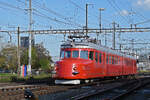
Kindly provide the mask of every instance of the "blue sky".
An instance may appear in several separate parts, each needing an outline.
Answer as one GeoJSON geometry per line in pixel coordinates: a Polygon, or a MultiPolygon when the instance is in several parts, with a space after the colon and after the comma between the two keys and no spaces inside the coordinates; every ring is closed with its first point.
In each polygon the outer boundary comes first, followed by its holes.
{"type": "MultiPolygon", "coordinates": [[[[99,8],[105,8],[105,11],[102,12],[102,27],[112,27],[112,22],[114,21],[120,25],[120,27],[128,27],[131,25],[129,24],[134,24],[145,21],[150,19],[149,17],[150,15],[149,10],[150,12],[150,0],[32,0],[33,14],[33,29],[51,29],[49,28],[55,29],[80,28],[84,26],[85,26],[85,7],[86,3],[89,4],[88,11],[88,27],[91,28],[99,28],[99,8]]],[[[22,31],[23,30],[27,30],[28,29],[29,19],[28,12],[27,10],[29,6],[28,5],[29,0],[0,0],[0,13],[1,11],[0,20],[0,26],[2,30],[13,30],[17,29],[14,27],[20,26],[22,31]]],[[[44,46],[49,50],[51,55],[54,56],[58,56],[59,54],[59,49],[61,42],[63,39],[63,35],[36,35],[35,37],[36,43],[40,43],[43,42],[44,46]]],[[[126,42],[131,42],[128,40],[135,39],[136,42],[137,41],[144,42],[149,40],[149,34],[147,33],[129,33],[125,34],[121,34],[121,39],[123,43],[126,39],[126,42]]],[[[4,42],[8,41],[9,36],[7,34],[1,33],[0,34],[4,36],[3,40],[4,42]]],[[[149,27],[150,23],[150,22],[148,22],[143,24],[139,24],[138,27],[149,27]]],[[[111,43],[112,39],[110,33],[107,37],[109,44],[108,46],[111,47],[111,43]]],[[[16,39],[16,35],[12,35],[13,39],[12,43],[16,44],[17,40],[16,39]]],[[[100,35],[102,42],[104,45],[104,35],[100,35]]],[[[118,39],[117,42],[119,43],[118,39]]],[[[115,36],[118,37],[118,35],[115,36]]]]}

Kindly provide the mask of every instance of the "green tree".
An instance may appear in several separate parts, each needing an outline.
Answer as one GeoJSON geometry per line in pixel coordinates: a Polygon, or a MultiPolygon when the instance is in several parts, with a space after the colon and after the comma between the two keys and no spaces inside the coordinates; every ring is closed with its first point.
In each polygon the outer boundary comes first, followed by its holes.
{"type": "MultiPolygon", "coordinates": [[[[42,44],[37,44],[33,47],[32,48],[32,64],[31,64],[33,69],[39,69],[39,68],[46,71],[50,69],[51,62],[53,62],[49,53],[48,50],[46,50],[42,44]]],[[[18,66],[17,61],[17,47],[15,46],[7,46],[1,50],[0,55],[0,68],[9,69],[16,71],[17,71],[18,66]]],[[[20,62],[21,60],[21,65],[25,65],[24,64],[28,65],[28,48],[21,48],[20,53],[21,57],[20,62]]]]}
{"type": "Polygon", "coordinates": [[[8,69],[15,70],[17,69],[17,58],[16,54],[17,56],[17,51],[15,50],[17,50],[16,46],[11,46],[9,45],[4,48],[2,50],[0,56],[1,54],[0,59],[0,63],[4,69],[8,69]]]}
{"type": "MultiPolygon", "coordinates": [[[[49,53],[48,50],[46,50],[42,44],[37,44],[33,47],[32,48],[32,64],[31,64],[33,69],[37,69],[41,68],[42,70],[46,70],[45,71],[50,69],[50,66],[52,62],[53,62],[49,53]]],[[[24,49],[21,51],[23,51],[21,55],[21,64],[28,64],[28,49],[24,49]]]]}

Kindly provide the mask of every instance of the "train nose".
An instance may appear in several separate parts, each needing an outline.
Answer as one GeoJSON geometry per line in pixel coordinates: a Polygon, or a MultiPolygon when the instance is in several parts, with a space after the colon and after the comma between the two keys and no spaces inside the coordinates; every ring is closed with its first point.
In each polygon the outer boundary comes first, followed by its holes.
{"type": "Polygon", "coordinates": [[[57,76],[58,78],[62,78],[69,79],[74,77],[78,74],[79,74],[78,68],[77,64],[69,62],[62,62],[58,63],[57,67],[58,65],[57,72],[57,76]]]}

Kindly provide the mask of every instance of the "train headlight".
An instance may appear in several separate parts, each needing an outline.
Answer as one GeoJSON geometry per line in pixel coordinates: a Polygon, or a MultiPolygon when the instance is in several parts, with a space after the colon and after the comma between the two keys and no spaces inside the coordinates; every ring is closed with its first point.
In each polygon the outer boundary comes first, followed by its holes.
{"type": "Polygon", "coordinates": [[[76,64],[73,64],[72,67],[72,74],[75,75],[80,73],[77,71],[77,67],[76,64]]]}
{"type": "Polygon", "coordinates": [[[73,64],[72,66],[72,70],[75,71],[77,69],[76,64],[73,64]]]}

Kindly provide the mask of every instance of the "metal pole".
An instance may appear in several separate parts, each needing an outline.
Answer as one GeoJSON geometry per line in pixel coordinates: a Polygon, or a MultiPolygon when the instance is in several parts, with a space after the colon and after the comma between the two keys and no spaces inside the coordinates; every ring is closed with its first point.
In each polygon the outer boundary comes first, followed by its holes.
{"type": "Polygon", "coordinates": [[[31,58],[32,45],[31,43],[32,39],[32,31],[31,33],[32,25],[32,7],[31,9],[32,5],[32,1],[30,0],[29,1],[29,17],[30,21],[29,26],[29,57],[28,61],[29,59],[28,64],[28,75],[31,75],[31,64],[32,60],[31,62],[32,56],[31,58]]]}
{"type": "Polygon", "coordinates": [[[86,4],[86,35],[87,37],[88,29],[88,4],[86,4]]]}
{"type": "MultiPolygon", "coordinates": [[[[101,11],[102,11],[106,10],[103,8],[99,8],[99,22],[100,34],[103,32],[101,32],[102,28],[102,23],[101,19],[102,19],[101,11]]],[[[97,32],[97,41],[98,39],[99,34],[97,32]]]]}
{"type": "Polygon", "coordinates": [[[19,76],[20,72],[20,28],[19,26],[17,32],[18,30],[18,45],[17,48],[18,46],[17,51],[18,64],[18,72],[17,72],[19,76]]]}
{"type": "Polygon", "coordinates": [[[107,45],[107,35],[105,31],[105,48],[107,45]]]}
{"type": "Polygon", "coordinates": [[[131,40],[132,50],[132,54],[134,54],[134,39],[131,40]]]}
{"type": "Polygon", "coordinates": [[[116,28],[115,30],[115,24],[117,23],[113,22],[112,25],[113,23],[113,40],[112,47],[115,51],[115,32],[116,28]]]}
{"type": "MultiPolygon", "coordinates": [[[[101,9],[99,9],[100,13],[99,14],[99,21],[100,33],[101,34],[102,25],[101,24],[101,9]]],[[[99,34],[97,32],[97,40],[98,42],[98,38],[99,34]]]]}

